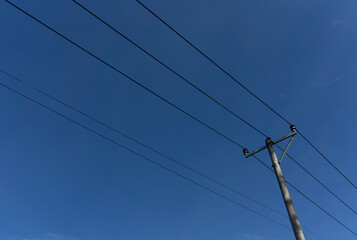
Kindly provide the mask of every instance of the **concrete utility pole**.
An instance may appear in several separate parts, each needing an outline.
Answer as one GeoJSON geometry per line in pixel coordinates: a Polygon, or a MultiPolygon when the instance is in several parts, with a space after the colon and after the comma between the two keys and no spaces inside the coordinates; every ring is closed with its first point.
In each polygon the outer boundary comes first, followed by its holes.
{"type": "Polygon", "coordinates": [[[290,126],[292,133],[289,134],[275,141],[273,141],[269,138],[266,139],[266,145],[250,153],[249,153],[247,149],[243,150],[245,156],[248,157],[253,155],[256,153],[268,148],[269,153],[275,172],[280,188],[284,201],[289,217],[295,236],[296,240],[305,240],[305,238],[299,221],[296,212],[290,195],[281,169],[280,167],[280,163],[287,150],[290,145],[293,138],[296,134],[296,129],[294,125],[290,126]],[[280,159],[280,161],[278,161],[273,145],[290,137],[291,138],[280,159]]]}

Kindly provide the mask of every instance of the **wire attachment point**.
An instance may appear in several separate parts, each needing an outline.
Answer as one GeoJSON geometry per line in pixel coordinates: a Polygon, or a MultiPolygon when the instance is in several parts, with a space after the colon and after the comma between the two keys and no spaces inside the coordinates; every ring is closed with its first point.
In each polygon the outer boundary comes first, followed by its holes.
{"type": "Polygon", "coordinates": [[[247,158],[248,152],[249,154],[248,149],[245,148],[243,149],[243,153],[247,158]]]}

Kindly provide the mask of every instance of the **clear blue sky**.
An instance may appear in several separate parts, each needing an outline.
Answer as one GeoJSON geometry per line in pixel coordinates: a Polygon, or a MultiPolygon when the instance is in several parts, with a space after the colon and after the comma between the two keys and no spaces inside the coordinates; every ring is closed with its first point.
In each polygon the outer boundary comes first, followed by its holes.
{"type": "MultiPolygon", "coordinates": [[[[293,233],[276,225],[161,169],[34,104],[0,87],[0,164],[0,240],[198,240],[273,240],[293,239],[293,233]]],[[[154,0],[144,2],[180,32],[296,125],[356,184],[357,180],[356,170],[357,114],[356,100],[357,84],[357,2],[352,0],[336,1],[248,1],[188,0],[172,1],[154,0]]],[[[33,21],[2,0],[0,6],[0,68],[5,70],[162,152],[231,186],[283,212],[285,208],[275,177],[253,159],[244,159],[241,149],[161,101],[33,21]]],[[[248,148],[252,150],[263,145],[265,138],[252,130],[210,101],[86,13],[70,0],[37,1],[17,1],[16,4],[168,99],[248,148]]],[[[155,19],[134,0],[106,1],[89,0],[82,3],[173,68],[273,138],[277,138],[289,132],[289,126],[270,112],[155,19]]],[[[0,81],[36,99],[159,162],[287,225],[288,220],[217,186],[54,102],[0,73],[0,81]]],[[[357,192],[313,150],[300,137],[296,137],[289,152],[300,162],[351,206],[357,208],[357,192]]],[[[287,158],[281,164],[286,178],[352,229],[357,232],[357,217],[287,158]]],[[[292,195],[300,220],[323,239],[352,239],[356,238],[291,189],[292,195]]],[[[269,165],[268,153],[264,151],[258,155],[269,165]]]]}

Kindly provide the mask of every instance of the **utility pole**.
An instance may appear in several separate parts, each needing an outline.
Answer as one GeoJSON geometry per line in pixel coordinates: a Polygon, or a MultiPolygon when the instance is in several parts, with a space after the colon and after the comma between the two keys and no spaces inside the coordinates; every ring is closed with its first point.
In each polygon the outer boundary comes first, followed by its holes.
{"type": "Polygon", "coordinates": [[[290,129],[293,132],[273,142],[269,136],[266,140],[266,145],[250,153],[249,153],[247,149],[243,150],[244,155],[247,157],[254,155],[254,154],[263,150],[266,148],[268,149],[269,153],[275,172],[280,188],[284,201],[289,217],[295,236],[296,240],[305,240],[305,238],[299,221],[296,212],[290,195],[281,169],[280,167],[280,163],[287,150],[291,143],[293,138],[296,134],[296,129],[294,125],[290,125],[290,129]],[[276,155],[273,145],[286,139],[291,138],[283,153],[279,162],[276,155]]]}

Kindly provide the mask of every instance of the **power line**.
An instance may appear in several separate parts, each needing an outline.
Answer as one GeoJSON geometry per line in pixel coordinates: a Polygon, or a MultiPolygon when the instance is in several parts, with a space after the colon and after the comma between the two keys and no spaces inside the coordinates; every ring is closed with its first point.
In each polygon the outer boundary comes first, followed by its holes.
{"type": "Polygon", "coordinates": [[[44,91],[21,79],[1,69],[0,68],[0,72],[8,76],[26,86],[51,99],[63,105],[76,112],[109,129],[123,136],[144,147],[156,153],[177,164],[217,184],[218,185],[235,193],[272,211],[282,216],[287,217],[286,215],[275,209],[235,189],[197,170],[157,150],[140,141],[139,141],[132,137],[115,128],[92,116],[82,111],[77,108],[72,106],[57,98],[44,91]]]}
{"type": "Polygon", "coordinates": [[[282,116],[276,111],[261,99],[250,90],[244,85],[236,79],[213,60],[209,57],[202,51],[188,40],[182,35],[172,27],[156,14],[140,1],[136,0],[139,4],[143,7],[154,16],[161,22],[180,37],[182,39],[197,51],[208,60],[218,68],[232,79],[244,89],[258,100],[276,114],[286,122],[292,125],[289,121],[282,116]]]}
{"type": "Polygon", "coordinates": [[[149,56],[161,65],[167,69],[175,75],[181,79],[194,88],[214,102],[227,111],[256,131],[266,137],[267,137],[264,133],[255,127],[237,114],[208,94],[200,88],[191,82],[176,71],[174,70],[166,64],[150,53],[142,47],[126,36],[108,23],[88,9],[81,4],[75,0],[71,0],[91,15],[108,27],[115,32],[128,41],[133,45],[149,56]]]}
{"type": "Polygon", "coordinates": [[[236,145],[243,149],[243,146],[231,139],[221,133],[193,116],[172,103],[159,95],[143,85],[114,67],[100,58],[95,55],[79,45],[68,38],[61,34],[44,23],[12,3],[7,0],[4,0],[7,2],[11,5],[42,25],[44,26],[58,35],[69,42],[82,50],[99,61],[106,65],[120,74],[146,90],[157,97],[169,104],[193,119],[200,123],[208,128],[226,139],[236,145]]]}
{"type": "Polygon", "coordinates": [[[182,109],[168,100],[147,87],[128,75],[119,70],[107,62],[97,56],[83,47],[66,37],[52,28],[33,16],[25,11],[14,4],[7,0],[4,0],[7,2],[11,5],[25,14],[42,25],[67,41],[77,47],[91,56],[102,63],[123,76],[150,93],[155,96],[167,103],[178,110],[206,127],[221,136],[235,145],[240,147],[241,149],[245,149],[242,145],[230,138],[215,129],[182,109]]]}
{"type": "MultiPolygon", "coordinates": [[[[237,194],[259,205],[284,217],[287,217],[287,215],[282,213],[279,211],[241,192],[199,171],[194,169],[183,163],[143,143],[115,128],[82,111],[76,108],[53,96],[46,92],[23,80],[1,69],[0,68],[0,72],[28,87],[49,98],[63,105],[101,125],[119,134],[152,151],[179,165],[189,170],[210,181],[215,183],[220,186],[237,194]]],[[[320,239],[322,239],[309,229],[305,227],[302,227],[313,235],[320,239]]]]}
{"type": "MultiPolygon", "coordinates": [[[[357,236],[357,233],[356,233],[340,221],[335,217],[320,206],[305,194],[290,183],[285,179],[285,182],[290,186],[297,192],[309,201],[314,205],[317,207],[331,218],[342,226],[356,236],[357,236]]],[[[260,159],[254,155],[252,156],[257,160],[264,166],[268,169],[274,174],[274,171],[260,159]]]]}
{"type": "MultiPolygon", "coordinates": [[[[165,21],[140,1],[136,0],[137,2],[149,12],[157,19],[176,34],[193,48],[224,73],[235,82],[255,98],[279,117],[284,121],[290,125],[292,125],[292,123],[285,118],[274,109],[250,90],[233,76],[224,69],[219,65],[211,58],[207,55],[201,50],[182,35],[165,21]]],[[[309,145],[311,145],[325,160],[346,180],[357,190],[357,186],[334,165],[321,151],[304,136],[297,128],[297,131],[309,145]]]]}
{"type": "MultiPolygon", "coordinates": [[[[211,96],[177,72],[170,67],[166,64],[150,53],[114,27],[90,10],[75,0],[71,0],[77,5],[106,26],[125,39],[140,50],[164,67],[194,88],[224,109],[237,118],[259,133],[265,137],[269,137],[265,133],[259,130],[254,126],[234,112],[211,96]]],[[[350,206],[339,197],[331,190],[318,179],[310,172],[288,154],[286,155],[291,159],[301,168],[324,188],[338,200],[354,213],[357,214],[357,212],[350,206]]],[[[279,149],[283,151],[283,149],[278,145],[277,145],[279,149]]]]}
{"type": "Polygon", "coordinates": [[[250,208],[246,206],[211,189],[171,169],[133,150],[98,132],[80,123],[61,113],[39,102],[8,86],[1,82],[0,81],[0,85],[16,94],[25,98],[30,101],[39,105],[45,109],[63,118],[92,133],[118,146],[127,151],[132,153],[153,164],[165,170],[194,184],[195,185],[200,187],[226,200],[257,215],[283,227],[289,230],[292,229],[287,226],[250,208]]]}
{"type": "Polygon", "coordinates": [[[335,166],[321,151],[317,149],[317,147],[312,144],[297,128],[297,131],[309,145],[311,145],[323,158],[334,168],[335,168],[336,171],[338,171],[338,173],[346,179],[351,185],[357,189],[357,186],[348,178],[336,167],[335,166]]]}
{"type": "MultiPolygon", "coordinates": [[[[323,187],[331,194],[341,202],[354,213],[357,214],[357,212],[346,203],[339,197],[326,186],[319,180],[314,176],[304,167],[297,161],[287,153],[285,154],[291,159],[300,167],[307,173],[316,181],[323,187]]],[[[278,147],[280,148],[279,145],[278,147]]]]}

